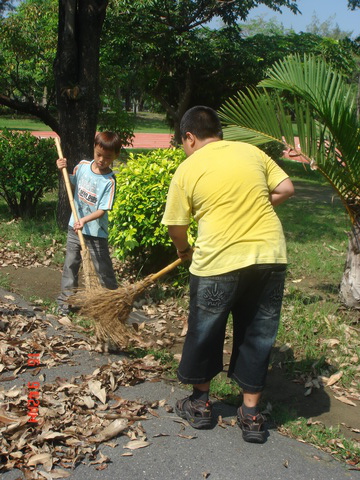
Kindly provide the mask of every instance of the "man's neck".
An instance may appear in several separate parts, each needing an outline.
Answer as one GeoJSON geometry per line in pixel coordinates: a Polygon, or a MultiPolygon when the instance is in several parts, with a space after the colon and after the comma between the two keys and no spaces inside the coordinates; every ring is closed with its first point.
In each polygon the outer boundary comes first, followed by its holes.
{"type": "Polygon", "coordinates": [[[217,137],[211,137],[209,138],[203,139],[201,140],[197,138],[196,137],[196,142],[194,150],[195,151],[200,149],[207,145],[207,144],[219,141],[221,141],[221,138],[217,137]]]}

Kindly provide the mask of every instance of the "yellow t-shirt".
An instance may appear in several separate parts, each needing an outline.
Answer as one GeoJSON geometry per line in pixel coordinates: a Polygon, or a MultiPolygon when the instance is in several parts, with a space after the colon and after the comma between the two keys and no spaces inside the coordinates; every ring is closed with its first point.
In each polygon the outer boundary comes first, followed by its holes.
{"type": "Polygon", "coordinates": [[[221,274],[256,264],[287,263],[285,240],[281,223],[269,200],[269,193],[277,187],[288,176],[274,161],[258,148],[245,143],[220,140],[209,143],[195,152],[180,165],[173,176],[169,189],[165,211],[162,221],[164,225],[188,225],[192,215],[198,223],[198,232],[190,272],[199,276],[207,276],[221,274]]]}

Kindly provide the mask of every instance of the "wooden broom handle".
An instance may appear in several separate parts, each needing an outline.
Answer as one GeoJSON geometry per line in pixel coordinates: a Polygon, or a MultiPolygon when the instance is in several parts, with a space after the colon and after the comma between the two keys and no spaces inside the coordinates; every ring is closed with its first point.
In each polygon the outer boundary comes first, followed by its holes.
{"type": "MultiPolygon", "coordinates": [[[[69,201],[74,218],[76,222],[79,220],[75,206],[73,194],[70,181],[68,172],[66,168],[61,168],[64,180],[69,201]]],[[[60,158],[64,158],[61,146],[59,137],[55,137],[54,139],[58,154],[60,158]]],[[[86,248],[86,246],[83,234],[81,230],[77,231],[83,252],[86,248]]]]}
{"type": "Polygon", "coordinates": [[[178,266],[182,263],[182,260],[179,258],[161,270],[156,273],[150,276],[152,281],[157,279],[163,275],[169,272],[178,266]]]}

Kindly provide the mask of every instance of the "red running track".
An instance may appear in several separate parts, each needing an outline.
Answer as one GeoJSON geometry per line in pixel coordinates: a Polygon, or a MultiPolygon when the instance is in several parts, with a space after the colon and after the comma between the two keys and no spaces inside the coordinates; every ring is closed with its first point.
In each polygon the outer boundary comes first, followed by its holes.
{"type": "MultiPolygon", "coordinates": [[[[142,133],[135,133],[132,146],[125,148],[168,148],[172,146],[170,144],[172,136],[171,134],[164,134],[142,133]]],[[[32,131],[32,135],[42,138],[53,138],[57,136],[56,132],[50,131],[32,131]]]]}
{"type": "MultiPolygon", "coordinates": [[[[170,148],[171,144],[172,134],[152,133],[135,133],[132,146],[125,148],[170,148]]],[[[295,136],[295,144],[299,147],[294,151],[284,150],[283,154],[283,158],[285,158],[304,163],[308,163],[307,159],[302,156],[299,143],[299,139],[295,136]]],[[[52,131],[32,131],[32,135],[42,138],[53,138],[58,135],[52,131]]]]}

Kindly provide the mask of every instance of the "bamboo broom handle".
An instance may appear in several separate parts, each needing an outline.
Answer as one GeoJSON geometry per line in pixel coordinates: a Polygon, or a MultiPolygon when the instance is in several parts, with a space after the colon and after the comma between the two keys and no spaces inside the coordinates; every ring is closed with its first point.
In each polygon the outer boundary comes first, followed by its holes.
{"type": "Polygon", "coordinates": [[[179,258],[161,270],[151,276],[151,280],[153,281],[157,279],[165,274],[169,272],[178,266],[182,263],[182,260],[179,258]]]}
{"type": "MultiPolygon", "coordinates": [[[[69,201],[74,218],[77,223],[78,217],[74,201],[71,185],[68,172],[66,168],[62,168],[62,172],[64,180],[69,201]]],[[[55,137],[54,139],[59,157],[60,158],[64,158],[61,146],[59,137],[55,137]]],[[[85,252],[86,246],[83,234],[81,230],[77,231],[82,250],[85,252]]]]}

